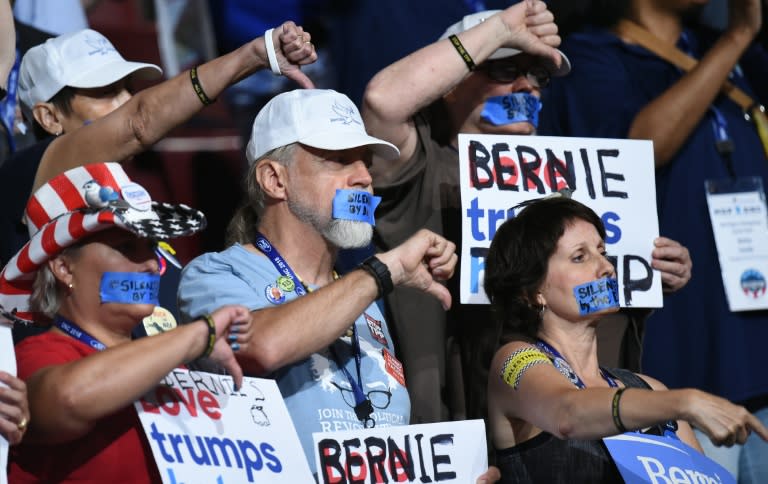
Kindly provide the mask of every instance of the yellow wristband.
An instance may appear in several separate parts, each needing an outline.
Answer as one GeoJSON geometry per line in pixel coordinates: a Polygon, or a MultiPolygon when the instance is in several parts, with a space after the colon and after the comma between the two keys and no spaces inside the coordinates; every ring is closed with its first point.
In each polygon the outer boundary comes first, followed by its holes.
{"type": "Polygon", "coordinates": [[[208,314],[204,314],[202,317],[206,322],[208,326],[208,334],[207,345],[204,351],[199,358],[209,357],[213,351],[216,339],[216,328],[215,323],[212,317],[208,314]]]}

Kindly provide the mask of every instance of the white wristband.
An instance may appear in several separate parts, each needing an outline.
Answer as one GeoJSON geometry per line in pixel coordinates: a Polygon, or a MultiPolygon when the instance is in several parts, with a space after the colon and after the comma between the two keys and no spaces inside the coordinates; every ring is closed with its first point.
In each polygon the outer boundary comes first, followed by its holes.
{"type": "Polygon", "coordinates": [[[270,28],[264,33],[264,37],[265,45],[270,67],[272,71],[275,75],[282,75],[277,59],[277,57],[274,46],[272,35],[274,28],[270,28]]]}

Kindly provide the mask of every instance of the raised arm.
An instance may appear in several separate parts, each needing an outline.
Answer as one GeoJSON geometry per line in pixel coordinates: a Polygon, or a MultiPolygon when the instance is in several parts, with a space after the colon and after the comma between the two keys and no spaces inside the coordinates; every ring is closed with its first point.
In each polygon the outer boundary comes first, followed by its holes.
{"type": "MultiPolygon", "coordinates": [[[[537,428],[561,438],[578,439],[595,439],[619,433],[611,411],[617,388],[587,388],[580,391],[571,383],[550,363],[537,364],[522,372],[516,389],[501,378],[507,359],[516,351],[535,348],[522,342],[512,342],[497,352],[492,363],[489,382],[490,402],[490,413],[527,422],[537,428]]],[[[659,382],[647,379],[656,390],[630,388],[623,392],[619,401],[620,420],[627,429],[641,429],[671,420],[688,422],[705,432],[716,445],[744,443],[751,432],[755,432],[764,440],[768,440],[768,430],[747,410],[724,399],[694,389],[666,390],[659,382]]],[[[684,423],[680,435],[690,446],[699,447],[688,426],[684,423]]]]}
{"type": "MultiPolygon", "coordinates": [[[[238,338],[244,342],[236,355],[247,374],[268,373],[289,364],[300,360],[328,346],[347,330],[377,297],[378,290],[376,281],[366,270],[354,270],[338,280],[318,290],[282,305],[252,311],[249,333],[238,338]]],[[[389,268],[393,284],[410,287],[427,292],[440,300],[446,310],[451,304],[450,293],[439,281],[450,278],[453,273],[457,259],[454,244],[428,230],[422,230],[398,247],[376,256],[389,268]]]]}
{"type": "MultiPolygon", "coordinates": [[[[628,137],[634,139],[651,139],[654,143],[655,160],[657,168],[665,166],[676,154],[706,113],[709,107],[719,93],[722,85],[737,62],[760,30],[762,17],[760,0],[734,0],[729,3],[729,27],[700,61],[697,66],[641,110],[634,119],[630,127],[628,137]]],[[[671,43],[677,39],[664,39],[671,43]]]]}
{"type": "Polygon", "coordinates": [[[7,89],[7,82],[9,73],[14,63],[16,54],[16,39],[15,30],[11,6],[9,1],[2,1],[0,4],[0,87],[7,89]]]}
{"type": "MultiPolygon", "coordinates": [[[[33,191],[50,178],[73,167],[89,163],[124,160],[148,148],[158,141],[172,129],[186,121],[202,109],[203,105],[192,87],[189,71],[185,71],[174,78],[139,92],[121,107],[108,115],[76,130],[59,137],[50,144],[43,157],[35,179],[33,191]]],[[[231,52],[197,67],[197,74],[201,85],[208,98],[215,99],[228,87],[258,70],[270,67],[264,37],[259,37],[231,52]]],[[[272,36],[278,63],[283,74],[297,82],[301,87],[310,88],[314,84],[300,71],[300,66],[314,62],[317,58],[309,33],[289,21],[274,29],[272,36]]]]}
{"type": "MultiPolygon", "coordinates": [[[[433,43],[411,54],[387,67],[374,76],[367,86],[363,100],[362,116],[369,133],[395,144],[400,150],[400,159],[394,162],[375,159],[371,172],[374,178],[374,185],[388,179],[413,155],[416,144],[416,132],[412,118],[420,110],[446,94],[469,74],[467,66],[448,38],[433,43]]],[[[550,57],[559,65],[560,57],[553,48],[561,43],[552,14],[546,8],[546,4],[539,0],[533,0],[516,4],[459,35],[461,43],[477,65],[483,62],[500,47],[512,47],[537,55],[550,57]]]]}
{"type": "MultiPolygon", "coordinates": [[[[25,441],[53,443],[70,441],[88,433],[100,419],[116,412],[130,404],[159,383],[164,376],[173,369],[200,356],[208,346],[208,322],[200,320],[165,333],[121,344],[72,362],[43,367],[26,378],[32,419],[25,441]]],[[[242,373],[226,340],[231,324],[248,320],[248,309],[238,306],[228,306],[211,313],[215,326],[216,342],[211,356],[231,373],[237,386],[242,383],[242,373]]]]}

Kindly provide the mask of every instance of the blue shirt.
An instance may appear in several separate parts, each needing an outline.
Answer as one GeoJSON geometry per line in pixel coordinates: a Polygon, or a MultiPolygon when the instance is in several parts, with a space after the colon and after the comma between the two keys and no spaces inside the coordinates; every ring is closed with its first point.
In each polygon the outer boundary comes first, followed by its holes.
{"type": "MultiPolygon", "coordinates": [[[[268,258],[250,252],[238,244],[218,253],[207,253],[190,262],[184,269],[178,293],[180,311],[186,321],[226,304],[242,304],[252,311],[276,305],[281,296],[275,291],[277,278],[281,275],[268,258]]],[[[277,382],[290,414],[312,471],[316,472],[312,433],[317,432],[357,429],[362,427],[353,410],[355,404],[350,383],[326,349],[303,360],[282,368],[271,375],[277,382]]],[[[372,303],[355,321],[362,356],[361,371],[363,389],[375,408],[372,417],[378,427],[409,424],[410,404],[407,390],[387,368],[394,353],[392,340],[385,322],[376,304],[372,303]]],[[[356,379],[357,371],[350,338],[342,337],[334,343],[337,356],[350,374],[356,379]]],[[[295,292],[281,292],[284,304],[297,297],[295,292]]]]}
{"type": "MultiPolygon", "coordinates": [[[[768,338],[768,311],[730,312],[725,295],[704,189],[705,180],[727,178],[729,174],[724,159],[716,150],[712,114],[707,113],[668,165],[656,171],[656,191],[661,234],[687,245],[693,260],[693,277],[685,288],[665,298],[664,307],[648,319],[644,343],[643,372],[658,378],[670,387],[697,387],[737,401],[768,394],[768,373],[762,371],[764,346],[768,338]]],[[[562,79],[555,79],[545,94],[540,129],[540,134],[560,136],[626,138],[632,121],[639,111],[683,76],[678,69],[641,47],[625,44],[609,31],[589,30],[569,36],[562,48],[573,64],[572,74],[562,79]]],[[[714,103],[727,121],[728,133],[734,142],[733,165],[736,176],[758,176],[768,181],[768,163],[754,125],[745,119],[741,109],[726,96],[719,96],[714,103]]],[[[730,80],[753,96],[747,78],[762,89],[768,76],[768,54],[754,46],[741,61],[730,80]]],[[[715,38],[702,33],[687,32],[687,37],[694,52],[704,52],[715,38]]]]}

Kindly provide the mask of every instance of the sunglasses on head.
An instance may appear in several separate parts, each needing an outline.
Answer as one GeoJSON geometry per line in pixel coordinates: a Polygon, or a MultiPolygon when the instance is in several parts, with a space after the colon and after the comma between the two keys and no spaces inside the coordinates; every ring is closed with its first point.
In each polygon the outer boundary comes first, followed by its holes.
{"type": "Polygon", "coordinates": [[[551,76],[548,70],[540,65],[535,65],[524,67],[508,62],[497,62],[492,61],[481,64],[477,69],[481,71],[494,82],[503,83],[512,83],[520,77],[525,76],[534,87],[543,88],[549,84],[551,76]]]}

